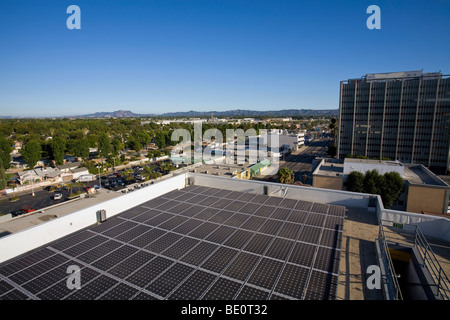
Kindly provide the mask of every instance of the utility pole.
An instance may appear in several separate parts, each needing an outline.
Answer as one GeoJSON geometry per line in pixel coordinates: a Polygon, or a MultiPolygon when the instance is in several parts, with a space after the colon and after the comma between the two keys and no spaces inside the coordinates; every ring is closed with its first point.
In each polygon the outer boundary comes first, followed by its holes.
{"type": "Polygon", "coordinates": [[[101,183],[100,170],[101,166],[99,165],[97,165],[97,167],[99,170],[99,174],[98,178],[99,182],[99,186],[101,189],[101,183]]]}

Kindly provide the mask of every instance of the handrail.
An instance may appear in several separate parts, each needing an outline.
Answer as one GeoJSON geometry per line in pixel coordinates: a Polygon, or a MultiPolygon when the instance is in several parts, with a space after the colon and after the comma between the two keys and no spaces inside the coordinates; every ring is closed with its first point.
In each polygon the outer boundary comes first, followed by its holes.
{"type": "Polygon", "coordinates": [[[394,299],[397,300],[403,300],[403,298],[398,280],[396,274],[395,276],[395,271],[392,260],[387,243],[385,234],[383,229],[383,225],[384,224],[380,223],[379,234],[379,239],[381,243],[382,247],[381,249],[384,254],[387,261],[387,268],[390,278],[394,291],[394,299]]]}
{"type": "MultiPolygon", "coordinates": [[[[450,300],[450,281],[448,277],[444,271],[430,245],[421,231],[419,227],[420,226],[407,224],[402,224],[402,227],[408,227],[413,230],[414,234],[414,239],[413,248],[416,248],[421,257],[423,261],[422,267],[426,268],[436,283],[437,292],[436,296],[446,300],[450,300]]],[[[383,227],[383,222],[391,223],[394,228],[395,224],[391,221],[382,220],[380,224],[380,229],[384,228],[383,227]]],[[[384,231],[381,230],[382,235],[384,236],[384,240],[386,240],[384,231]]]]}

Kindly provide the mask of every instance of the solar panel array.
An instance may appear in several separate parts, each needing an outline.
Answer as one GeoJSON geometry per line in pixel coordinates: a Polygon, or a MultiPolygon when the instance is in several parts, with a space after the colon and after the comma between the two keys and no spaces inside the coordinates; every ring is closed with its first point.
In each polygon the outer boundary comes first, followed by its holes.
{"type": "Polygon", "coordinates": [[[0,265],[0,299],[174,299],[178,300],[219,299],[259,300],[264,299],[336,299],[337,284],[345,208],[340,206],[198,186],[189,186],[180,190],[176,190],[142,204],[106,221],[70,235],[0,265]],[[66,269],[73,265],[80,267],[81,289],[74,289],[68,286],[69,276],[66,269]]]}

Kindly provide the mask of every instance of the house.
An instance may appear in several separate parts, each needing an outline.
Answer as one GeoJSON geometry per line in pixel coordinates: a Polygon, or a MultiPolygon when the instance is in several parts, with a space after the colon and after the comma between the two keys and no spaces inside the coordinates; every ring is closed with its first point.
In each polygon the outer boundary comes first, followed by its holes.
{"type": "Polygon", "coordinates": [[[81,168],[72,169],[71,171],[72,175],[72,179],[79,179],[79,177],[84,175],[88,175],[89,173],[88,169],[85,167],[79,167],[81,168]]]}
{"type": "Polygon", "coordinates": [[[69,172],[74,169],[78,168],[82,163],[80,162],[68,162],[64,164],[56,167],[63,172],[69,172]]]}

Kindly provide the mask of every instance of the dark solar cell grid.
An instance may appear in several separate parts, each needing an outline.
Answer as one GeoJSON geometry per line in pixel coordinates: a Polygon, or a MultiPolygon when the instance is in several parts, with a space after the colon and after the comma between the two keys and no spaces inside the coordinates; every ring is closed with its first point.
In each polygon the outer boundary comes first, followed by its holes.
{"type": "Polygon", "coordinates": [[[203,268],[217,273],[221,273],[221,272],[239,251],[225,247],[219,247],[219,249],[212,254],[201,266],[203,268]]]}
{"type": "Polygon", "coordinates": [[[294,210],[293,209],[290,215],[287,219],[287,221],[295,223],[303,224],[306,219],[309,214],[309,212],[294,210]]]}
{"type": "Polygon", "coordinates": [[[204,210],[205,208],[204,206],[192,205],[190,207],[179,214],[179,215],[189,217],[194,217],[204,210]]]}
{"type": "Polygon", "coordinates": [[[271,206],[267,206],[263,205],[265,206],[260,206],[253,212],[249,214],[253,214],[254,216],[258,216],[262,218],[266,218],[271,217],[276,208],[275,208],[271,206]]]}
{"type": "Polygon", "coordinates": [[[307,225],[322,227],[326,218],[326,215],[323,214],[309,213],[304,223],[307,225]]]}
{"type": "Polygon", "coordinates": [[[266,300],[271,292],[261,290],[247,285],[245,285],[241,290],[236,298],[236,300],[266,300]]]}
{"type": "Polygon", "coordinates": [[[91,265],[101,270],[105,271],[111,268],[138,251],[138,249],[136,248],[125,245],[121,247],[104,256],[91,265]]]}
{"type": "Polygon", "coordinates": [[[260,258],[260,256],[241,251],[237,256],[227,268],[223,274],[230,277],[243,281],[245,280],[260,258]]]}
{"type": "Polygon", "coordinates": [[[120,241],[127,242],[128,242],[136,238],[149,231],[152,227],[144,225],[137,225],[137,226],[121,234],[114,238],[120,241]]]}
{"type": "Polygon", "coordinates": [[[264,233],[266,233],[272,235],[276,234],[283,224],[283,221],[277,220],[268,219],[259,230],[259,232],[264,233]]]}
{"type": "Polygon", "coordinates": [[[325,204],[318,203],[314,203],[311,209],[312,212],[322,213],[324,214],[328,213],[329,205],[325,204]]]}
{"type": "MultiPolygon", "coordinates": [[[[64,279],[57,282],[47,289],[37,294],[37,298],[45,300],[60,300],[68,295],[73,293],[75,290],[68,288],[67,283],[67,274],[64,279]]],[[[87,267],[83,267],[80,272],[82,275],[81,282],[81,288],[85,288],[84,287],[83,283],[87,284],[87,283],[95,278],[100,275],[97,271],[87,267]]]]}
{"type": "Polygon", "coordinates": [[[219,227],[219,225],[214,223],[206,222],[205,222],[188,234],[191,236],[194,237],[201,239],[203,239],[206,237],[217,228],[219,227]]]}
{"type": "Polygon", "coordinates": [[[179,214],[185,210],[189,208],[190,208],[191,205],[187,203],[181,202],[174,206],[169,209],[168,212],[176,214],[179,214]]]}
{"type": "Polygon", "coordinates": [[[1,300],[26,300],[30,298],[25,294],[16,289],[13,289],[15,290],[10,291],[1,297],[1,300]]]}
{"type": "Polygon", "coordinates": [[[218,189],[214,194],[214,196],[221,198],[224,198],[225,197],[233,191],[221,189],[218,189]]]}
{"type": "Polygon", "coordinates": [[[317,246],[315,245],[299,242],[298,241],[295,245],[293,250],[289,258],[289,262],[290,262],[301,265],[307,266],[311,266],[317,246]]]}
{"type": "Polygon", "coordinates": [[[14,287],[5,281],[1,280],[0,281],[0,296],[13,289],[14,287]]]}
{"type": "Polygon", "coordinates": [[[16,284],[21,285],[28,281],[29,281],[37,277],[59,265],[63,264],[63,263],[68,261],[68,259],[61,255],[56,254],[46,259],[36,263],[31,266],[20,271],[10,276],[9,275],[9,279],[15,282],[16,284]]]}
{"type": "Polygon", "coordinates": [[[220,200],[220,198],[213,196],[208,196],[210,197],[206,197],[202,200],[197,203],[200,205],[205,206],[209,206],[213,204],[219,200],[220,200]]]}
{"type": "Polygon", "coordinates": [[[146,264],[155,257],[155,255],[145,251],[138,251],[137,253],[125,259],[109,270],[109,273],[119,278],[123,279],[128,276],[132,273],[146,264]]]}
{"type": "Polygon", "coordinates": [[[220,209],[218,209],[207,207],[196,215],[195,218],[196,219],[207,220],[211,218],[217,214],[219,211],[220,213],[220,209]]]}
{"type": "Polygon", "coordinates": [[[254,196],[250,201],[254,203],[256,203],[260,205],[264,204],[268,197],[264,195],[258,194],[254,196]]]}
{"type": "Polygon", "coordinates": [[[174,217],[169,220],[168,220],[160,225],[158,227],[166,230],[171,230],[179,226],[188,220],[189,218],[181,216],[174,216],[174,217]]]}
{"type": "Polygon", "coordinates": [[[164,252],[164,256],[166,256],[175,259],[179,259],[198,243],[199,243],[199,240],[187,237],[183,237],[185,238],[180,239],[177,243],[173,245],[168,249],[164,252]]]}
{"type": "Polygon", "coordinates": [[[272,213],[270,217],[271,219],[286,220],[289,215],[290,215],[291,211],[290,209],[284,208],[275,208],[272,213]]]}
{"type": "Polygon", "coordinates": [[[171,294],[168,298],[170,300],[196,300],[200,298],[203,293],[211,284],[217,277],[201,270],[196,270],[188,279],[171,294]]]}
{"type": "Polygon", "coordinates": [[[341,248],[342,238],[342,232],[335,230],[328,229],[324,229],[322,233],[322,236],[320,240],[320,245],[329,247],[334,248],[336,248],[340,249],[341,248]]]}
{"type": "Polygon", "coordinates": [[[34,264],[55,254],[54,252],[46,248],[38,249],[29,254],[24,255],[11,261],[3,265],[0,269],[0,273],[3,275],[8,276],[30,266],[34,264]]]}
{"type": "Polygon", "coordinates": [[[252,216],[243,224],[242,224],[240,228],[252,231],[257,231],[266,220],[267,219],[261,218],[263,217],[252,216]]]}
{"type": "Polygon", "coordinates": [[[283,200],[284,199],[280,197],[276,197],[268,196],[268,198],[265,202],[264,204],[267,205],[274,206],[278,206],[283,200]]]}
{"type": "Polygon", "coordinates": [[[313,270],[310,278],[305,297],[306,300],[334,300],[336,297],[338,276],[325,273],[313,270]]]}
{"type": "Polygon", "coordinates": [[[260,205],[256,203],[247,203],[247,204],[240,208],[238,211],[243,213],[252,214],[260,207],[260,205]]]}
{"type": "Polygon", "coordinates": [[[159,253],[165,250],[182,238],[182,236],[174,233],[166,233],[166,234],[162,236],[148,245],[144,247],[144,249],[157,253],[159,253]]]}
{"type": "MultiPolygon", "coordinates": [[[[189,186],[181,190],[176,190],[131,209],[116,217],[54,242],[47,247],[10,261],[0,266],[0,273],[41,299],[152,299],[158,298],[181,299],[287,299],[322,299],[335,298],[345,207],[309,202],[273,196],[267,196],[200,186],[189,186]],[[74,291],[66,288],[67,267],[72,264],[82,265],[83,290],[74,291]],[[76,261],[59,254],[53,250],[60,250],[76,261]],[[97,271],[83,265],[92,264],[97,271]]],[[[0,279],[0,299],[7,299],[23,293],[0,279]]]]}
{"type": "Polygon", "coordinates": [[[219,278],[208,291],[204,296],[202,300],[229,300],[233,299],[241,286],[241,284],[224,278],[219,278]]]}
{"type": "Polygon", "coordinates": [[[273,260],[266,258],[262,258],[255,270],[252,273],[248,281],[250,283],[258,286],[264,288],[271,290],[281,270],[283,263],[279,261],[273,260]]]}
{"type": "Polygon", "coordinates": [[[292,297],[296,299],[301,299],[305,286],[307,282],[307,278],[309,273],[309,269],[303,267],[290,264],[286,264],[282,273],[275,287],[274,291],[284,295],[292,297]]]}
{"type": "Polygon", "coordinates": [[[113,288],[103,295],[101,297],[102,300],[129,300],[139,292],[139,290],[128,285],[123,283],[119,283],[119,284],[113,287],[113,288]]]}
{"type": "Polygon", "coordinates": [[[167,200],[167,201],[160,205],[156,207],[155,208],[155,209],[163,211],[166,211],[173,207],[174,207],[181,203],[179,201],[171,200],[167,200]]]}
{"type": "Polygon", "coordinates": [[[130,229],[138,225],[136,222],[128,221],[124,221],[124,222],[108,230],[101,233],[107,236],[112,237],[117,236],[117,235],[129,230],[130,229]]]}
{"type": "Polygon", "coordinates": [[[164,234],[168,232],[163,230],[157,229],[152,229],[129,242],[132,245],[137,246],[141,248],[143,248],[160,237],[164,234]]]}
{"type": "Polygon", "coordinates": [[[23,285],[23,288],[34,294],[36,294],[48,288],[58,281],[63,281],[67,280],[68,275],[67,270],[69,266],[74,264],[76,262],[70,261],[57,267],[46,272],[23,285]]]}
{"type": "Polygon", "coordinates": [[[93,300],[98,297],[106,291],[117,283],[117,281],[109,277],[104,275],[100,275],[99,277],[95,279],[91,282],[83,286],[82,289],[74,291],[73,294],[69,295],[66,299],[71,300],[93,300]]]}
{"type": "Polygon", "coordinates": [[[158,226],[158,225],[163,223],[173,217],[175,215],[164,212],[160,214],[145,221],[144,223],[151,226],[158,226]]]}
{"type": "Polygon", "coordinates": [[[236,229],[228,226],[223,225],[218,228],[205,238],[207,240],[216,243],[220,244],[226,240],[228,238],[236,231],[236,229]]]}
{"type": "Polygon", "coordinates": [[[295,243],[294,241],[284,239],[280,238],[275,238],[273,242],[271,244],[267,252],[266,253],[267,256],[284,261],[287,257],[291,249],[295,243]]]}
{"type": "Polygon", "coordinates": [[[237,249],[240,249],[250,240],[253,235],[251,232],[243,230],[238,230],[223,244],[237,249]]]}
{"type": "Polygon", "coordinates": [[[167,270],[158,278],[154,281],[144,288],[162,297],[165,297],[183,281],[188,275],[194,271],[194,268],[181,264],[175,264],[167,270]]]}
{"type": "Polygon", "coordinates": [[[68,237],[58,241],[51,244],[51,247],[61,251],[65,249],[78,243],[82,242],[95,236],[95,233],[91,232],[87,230],[84,230],[80,232],[68,237]]]}
{"type": "Polygon", "coordinates": [[[301,225],[287,222],[285,222],[283,226],[281,228],[278,234],[279,237],[282,237],[295,240],[297,237],[302,227],[301,225]]]}
{"type": "Polygon", "coordinates": [[[286,198],[284,198],[278,206],[281,207],[291,209],[297,206],[297,200],[286,198]]]}
{"type": "Polygon", "coordinates": [[[152,260],[126,278],[127,281],[140,287],[144,287],[150,283],[153,279],[165,270],[174,263],[170,260],[162,257],[157,257],[152,260]]]}
{"type": "Polygon", "coordinates": [[[146,208],[141,206],[139,206],[130,209],[120,215],[122,218],[131,219],[135,218],[135,217],[140,215],[148,210],[150,210],[146,208]]]}
{"type": "Polygon", "coordinates": [[[267,235],[259,234],[255,234],[255,235],[250,241],[244,248],[244,250],[257,254],[262,254],[266,249],[266,248],[272,240],[273,237],[267,235]]]}
{"type": "Polygon", "coordinates": [[[251,193],[241,193],[241,194],[237,199],[241,201],[248,202],[252,200],[256,195],[251,193]]]}
{"type": "Polygon", "coordinates": [[[305,211],[310,211],[311,208],[313,204],[312,202],[305,201],[299,200],[296,205],[295,208],[295,209],[305,211]]]}
{"type": "Polygon", "coordinates": [[[340,250],[337,250],[323,247],[319,247],[318,250],[314,265],[314,268],[322,270],[326,272],[337,274],[339,273],[339,266],[340,250]]]}
{"type": "Polygon", "coordinates": [[[187,234],[195,229],[203,223],[201,220],[197,220],[191,219],[173,229],[173,232],[184,234],[187,234]]]}
{"type": "Polygon", "coordinates": [[[218,245],[213,244],[206,242],[201,242],[184,256],[181,260],[181,261],[195,265],[199,265],[200,264],[213,252],[218,248],[218,245]]]}
{"type": "Polygon", "coordinates": [[[223,223],[226,224],[226,225],[238,228],[240,226],[248,219],[250,218],[250,216],[245,214],[237,213],[235,213],[228,219],[223,223]]]}
{"type": "Polygon", "coordinates": [[[221,189],[213,188],[204,188],[206,189],[201,192],[201,193],[207,195],[212,195],[218,192],[221,189]]]}
{"type": "Polygon", "coordinates": [[[121,246],[121,243],[117,241],[110,240],[105,242],[81,255],[77,257],[80,260],[86,263],[91,263],[98,259],[102,258],[105,255],[121,246]]]}
{"type": "Polygon", "coordinates": [[[229,204],[224,207],[224,209],[232,211],[237,211],[241,208],[247,203],[245,202],[235,200],[237,201],[229,201],[229,204]]]}
{"type": "Polygon", "coordinates": [[[312,226],[304,225],[298,239],[299,241],[312,243],[315,244],[318,242],[322,229],[317,227],[312,226]]]}

